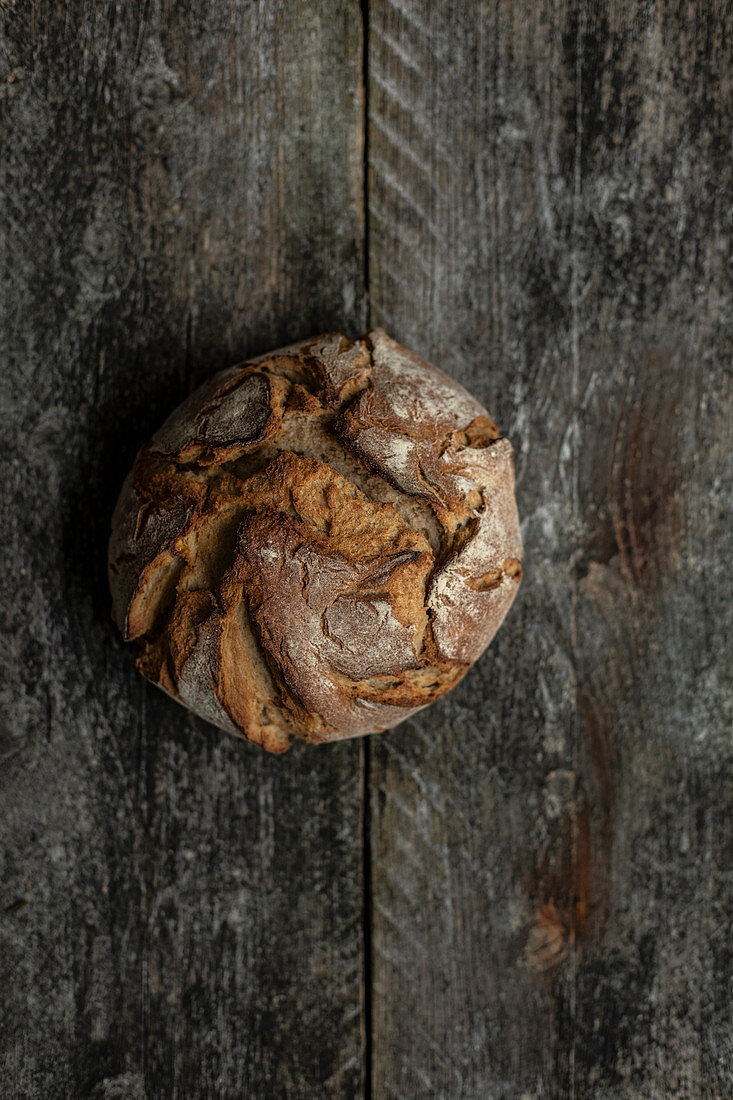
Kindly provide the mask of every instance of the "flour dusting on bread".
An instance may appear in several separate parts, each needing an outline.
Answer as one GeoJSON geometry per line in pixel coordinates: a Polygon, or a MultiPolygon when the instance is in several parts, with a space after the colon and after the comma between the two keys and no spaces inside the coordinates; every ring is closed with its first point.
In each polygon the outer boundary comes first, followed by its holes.
{"type": "Polygon", "coordinates": [[[521,574],[522,551],[515,501],[512,451],[483,407],[453,380],[376,329],[358,341],[328,333],[222,371],[189,396],[141,451],[124,485],[113,519],[109,564],[114,616],[126,638],[135,641],[141,672],[202,717],[273,752],[285,751],[294,736],[316,743],[389,729],[454,686],[488,645],[515,597],[521,574]]]}

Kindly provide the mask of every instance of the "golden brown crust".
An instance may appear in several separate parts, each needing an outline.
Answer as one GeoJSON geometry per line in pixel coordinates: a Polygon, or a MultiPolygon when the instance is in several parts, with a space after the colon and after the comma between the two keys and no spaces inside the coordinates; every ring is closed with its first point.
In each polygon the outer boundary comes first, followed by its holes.
{"type": "Polygon", "coordinates": [[[138,456],[114,512],[109,561],[114,616],[126,638],[138,640],[138,666],[142,673],[203,717],[274,752],[285,751],[294,735],[316,743],[387,729],[454,686],[490,641],[517,591],[522,551],[514,500],[512,451],[484,409],[455,382],[376,329],[357,342],[333,333],[267,355],[214,376],[177,409],[138,456]]]}

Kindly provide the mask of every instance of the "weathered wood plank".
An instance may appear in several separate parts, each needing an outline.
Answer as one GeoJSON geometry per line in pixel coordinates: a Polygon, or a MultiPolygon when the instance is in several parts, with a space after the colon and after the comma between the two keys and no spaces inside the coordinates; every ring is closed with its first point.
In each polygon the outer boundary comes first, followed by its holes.
{"type": "Polygon", "coordinates": [[[486,403],[515,444],[528,571],[517,604],[489,652],[455,694],[371,747],[373,955],[373,1094],[382,1097],[721,1097],[733,1094],[730,919],[731,807],[730,551],[729,387],[724,370],[731,356],[729,257],[731,8],[723,4],[433,2],[375,0],[369,5],[370,317],[457,376],[486,403]]]}
{"type": "Polygon", "coordinates": [[[0,52],[0,347],[3,430],[2,514],[6,562],[1,578],[3,703],[0,1094],[7,1097],[342,1096],[356,1093],[361,1073],[360,1001],[362,968],[359,744],[269,758],[193,719],[139,679],[110,622],[104,563],[109,516],[122,478],[139,444],[177,402],[213,368],[317,330],[364,327],[359,6],[353,2],[305,3],[19,2],[5,5],[0,52]]]}

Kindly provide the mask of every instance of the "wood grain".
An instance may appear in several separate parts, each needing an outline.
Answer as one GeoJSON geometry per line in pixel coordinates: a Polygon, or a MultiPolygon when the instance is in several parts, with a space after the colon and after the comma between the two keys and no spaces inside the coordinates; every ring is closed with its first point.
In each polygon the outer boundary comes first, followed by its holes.
{"type": "Polygon", "coordinates": [[[0,0],[0,407],[3,419],[0,488],[6,567],[0,574],[0,1095],[26,1099],[196,1097],[722,1098],[733,1094],[731,818],[730,421],[731,10],[724,3],[509,0],[325,0],[322,4],[211,0],[0,0]],[[378,323],[453,374],[486,403],[515,444],[527,569],[519,600],[489,652],[455,693],[389,736],[271,758],[201,724],[141,681],[111,626],[104,563],[109,513],[136,448],[184,395],[218,366],[323,329],[359,330],[378,323]],[[369,784],[368,880],[364,883],[360,818],[363,786],[369,784]]]}
{"type": "Polygon", "coordinates": [[[214,731],[142,682],[111,625],[104,565],[110,510],[136,449],[175,404],[213,369],[315,331],[364,328],[360,14],[356,3],[119,3],[19,2],[5,5],[0,54],[0,344],[3,439],[1,513],[7,566],[2,573],[2,831],[0,1092],[5,1098],[338,1096],[356,1094],[361,1076],[362,931],[359,745],[346,744],[326,752],[293,750],[280,761],[214,731]]]}
{"type": "Polygon", "coordinates": [[[526,574],[519,600],[490,650],[455,693],[371,747],[372,1094],[381,1097],[721,1097],[733,1094],[730,921],[731,895],[730,448],[731,297],[729,269],[731,8],[716,4],[429,2],[374,0],[369,6],[369,193],[371,318],[457,377],[485,402],[516,446],[519,502],[526,548],[526,574]]]}

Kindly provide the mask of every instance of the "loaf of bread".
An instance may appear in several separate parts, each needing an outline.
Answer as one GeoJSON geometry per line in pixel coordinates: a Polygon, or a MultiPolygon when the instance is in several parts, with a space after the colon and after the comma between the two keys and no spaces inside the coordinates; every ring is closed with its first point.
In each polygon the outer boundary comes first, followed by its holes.
{"type": "Polygon", "coordinates": [[[378,329],[355,341],[336,334],[320,336],[220,372],[191,395],[139,452],[114,511],[109,553],[113,615],[125,638],[136,643],[138,668],[148,678],[204,718],[273,752],[285,751],[294,735],[314,744],[388,729],[455,686],[490,642],[514,598],[521,575],[522,552],[515,501],[512,450],[487,413],[461,386],[378,329]]]}

